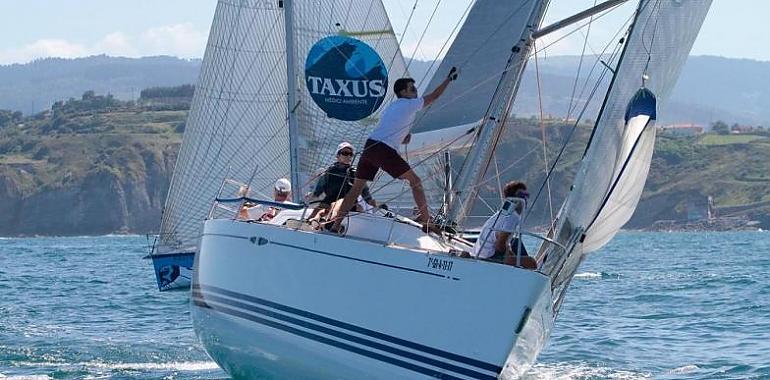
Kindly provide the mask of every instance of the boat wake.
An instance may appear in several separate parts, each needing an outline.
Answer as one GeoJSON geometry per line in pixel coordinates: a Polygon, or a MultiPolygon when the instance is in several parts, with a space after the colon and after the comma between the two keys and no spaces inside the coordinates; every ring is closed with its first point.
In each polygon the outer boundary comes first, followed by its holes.
{"type": "Polygon", "coordinates": [[[603,272],[582,272],[584,273],[578,273],[573,277],[577,280],[593,280],[614,279],[618,279],[621,277],[620,274],[616,274],[603,272]]]}
{"type": "Polygon", "coordinates": [[[526,374],[520,380],[577,380],[600,379],[634,380],[643,379],[648,379],[653,377],[651,373],[617,369],[603,366],[592,365],[584,362],[579,362],[575,363],[545,363],[537,364],[526,374]]]}

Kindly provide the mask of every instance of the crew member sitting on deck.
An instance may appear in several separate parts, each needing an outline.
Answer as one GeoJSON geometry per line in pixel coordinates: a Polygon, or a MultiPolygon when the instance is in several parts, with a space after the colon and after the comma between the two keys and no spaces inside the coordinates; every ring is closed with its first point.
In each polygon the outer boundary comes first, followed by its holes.
{"type": "MultiPolygon", "coordinates": [[[[351,143],[343,142],[338,145],[336,152],[336,162],[326,169],[319,179],[313,192],[309,194],[309,198],[318,198],[323,197],[309,218],[322,217],[333,204],[344,197],[352,188],[356,173],[355,168],[351,166],[354,154],[354,149],[351,143]]],[[[373,207],[377,207],[377,204],[370,194],[368,186],[365,186],[361,194],[365,202],[373,207]]]]}
{"type": "Polygon", "coordinates": [[[477,240],[473,247],[472,256],[483,259],[502,262],[509,265],[517,265],[517,253],[519,254],[520,266],[529,269],[537,269],[538,264],[535,259],[529,256],[523,244],[518,238],[513,238],[509,245],[509,240],[513,232],[518,230],[524,205],[529,196],[526,186],[523,182],[512,181],[507,183],[504,188],[503,195],[506,198],[501,209],[491,216],[484,224],[477,240]]]}
{"type": "MultiPolygon", "coordinates": [[[[258,204],[248,204],[244,203],[239,210],[239,219],[243,220],[268,221],[275,217],[280,210],[280,208],[258,204]]],[[[279,178],[274,185],[273,198],[275,202],[279,202],[284,203],[289,201],[291,193],[291,184],[289,180],[285,178],[279,178]]],[[[246,196],[249,187],[245,186],[239,191],[239,195],[242,197],[246,196]]]]}
{"type": "Polygon", "coordinates": [[[409,182],[415,202],[419,210],[417,221],[423,224],[423,231],[432,230],[438,233],[438,229],[430,223],[430,216],[425,196],[420,179],[398,152],[399,144],[408,144],[411,138],[410,131],[413,125],[417,112],[437,100],[445,90],[450,82],[457,78],[457,69],[453,67],[446,79],[431,93],[423,97],[419,97],[413,78],[401,78],[395,81],[393,89],[398,99],[389,104],[382,114],[378,127],[370,134],[358,163],[355,181],[351,189],[345,196],[338,212],[331,230],[339,232],[342,221],[347,213],[353,206],[366,185],[367,181],[373,181],[380,168],[394,178],[403,179],[409,182]]]}

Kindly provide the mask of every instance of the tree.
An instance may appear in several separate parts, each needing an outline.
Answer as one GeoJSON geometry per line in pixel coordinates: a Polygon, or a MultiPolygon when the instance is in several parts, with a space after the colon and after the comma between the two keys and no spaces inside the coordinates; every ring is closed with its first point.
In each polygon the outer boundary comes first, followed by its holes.
{"type": "Polygon", "coordinates": [[[730,133],[730,129],[728,125],[722,121],[718,121],[712,124],[712,131],[713,131],[720,135],[727,135],[730,133]]]}

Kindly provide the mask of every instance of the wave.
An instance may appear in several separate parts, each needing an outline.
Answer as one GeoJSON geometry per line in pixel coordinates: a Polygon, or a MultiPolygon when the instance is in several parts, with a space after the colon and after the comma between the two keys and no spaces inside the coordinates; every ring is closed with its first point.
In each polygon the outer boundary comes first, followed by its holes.
{"type": "Polygon", "coordinates": [[[1,373],[0,374],[0,379],[3,380],[50,380],[54,378],[47,376],[49,375],[27,375],[11,376],[7,376],[1,373]]]}
{"type": "Polygon", "coordinates": [[[700,369],[701,368],[696,365],[694,365],[690,364],[692,365],[687,365],[679,367],[666,371],[665,374],[686,374],[694,372],[700,369]]]}
{"type": "MultiPolygon", "coordinates": [[[[63,362],[15,362],[18,366],[35,367],[79,368],[117,370],[163,370],[189,372],[215,370],[219,368],[213,361],[166,362],[154,363],[113,363],[97,361],[90,361],[88,362],[67,363],[63,362]]],[[[0,374],[0,380],[8,380],[13,379],[10,377],[3,377],[0,374]]],[[[38,380],[38,378],[33,379],[38,380]]]]}
{"type": "Polygon", "coordinates": [[[574,274],[574,278],[580,280],[588,280],[609,279],[616,279],[621,278],[619,274],[608,273],[604,272],[584,272],[580,273],[574,274]]]}
{"type": "Polygon", "coordinates": [[[614,369],[609,367],[589,364],[589,363],[578,362],[576,363],[543,363],[537,364],[526,374],[520,380],[567,380],[598,379],[635,380],[648,379],[653,377],[651,373],[645,372],[637,372],[629,370],[614,369]]]}

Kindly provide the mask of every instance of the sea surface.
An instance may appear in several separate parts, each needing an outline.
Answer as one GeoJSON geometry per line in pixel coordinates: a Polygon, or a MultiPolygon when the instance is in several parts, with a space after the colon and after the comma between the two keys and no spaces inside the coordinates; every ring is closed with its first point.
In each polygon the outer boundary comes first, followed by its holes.
{"type": "MultiPolygon", "coordinates": [[[[742,232],[738,233],[622,233],[604,249],[588,258],[572,285],[550,341],[527,379],[770,379],[770,232],[742,232]]],[[[144,236],[107,236],[101,237],[0,239],[0,380],[43,379],[227,379],[227,375],[208,358],[192,331],[186,292],[158,293],[149,261],[141,259],[147,252],[147,242],[144,236]]]]}

